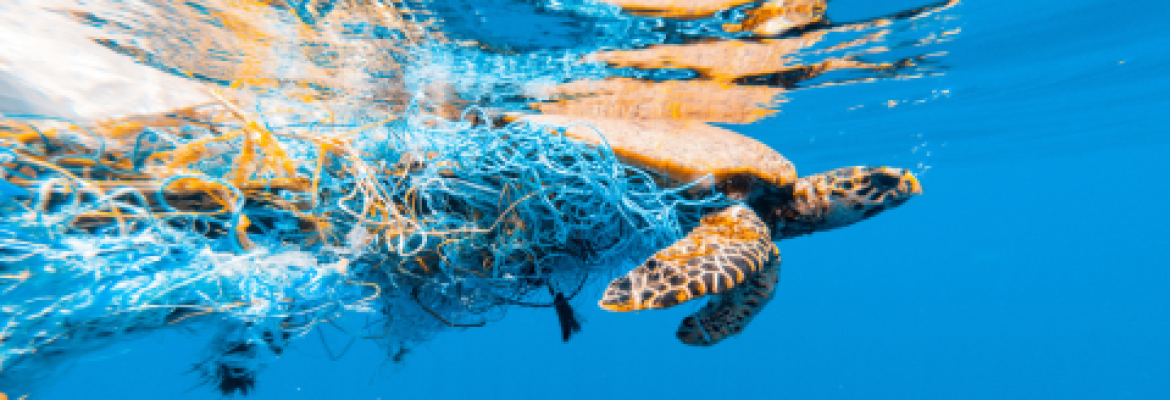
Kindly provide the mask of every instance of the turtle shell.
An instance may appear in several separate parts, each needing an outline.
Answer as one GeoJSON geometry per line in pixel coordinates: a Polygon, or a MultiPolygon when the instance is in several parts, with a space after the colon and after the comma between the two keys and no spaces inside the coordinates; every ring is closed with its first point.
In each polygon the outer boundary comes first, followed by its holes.
{"type": "Polygon", "coordinates": [[[717,182],[736,176],[749,175],[769,184],[779,186],[795,183],[797,179],[795,167],[780,154],[763,143],[731,131],[700,122],[675,120],[629,120],[551,115],[529,115],[522,119],[530,122],[558,126],[571,126],[563,131],[566,136],[598,145],[603,144],[602,132],[604,140],[622,162],[661,173],[678,182],[692,182],[708,174],[713,175],[717,182]],[[595,129],[578,123],[586,123],[595,129]]]}

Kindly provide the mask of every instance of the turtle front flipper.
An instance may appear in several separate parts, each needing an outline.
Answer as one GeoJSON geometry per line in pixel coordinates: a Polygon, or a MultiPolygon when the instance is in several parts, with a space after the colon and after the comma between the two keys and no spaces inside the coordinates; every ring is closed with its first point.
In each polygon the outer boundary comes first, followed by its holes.
{"type": "Polygon", "coordinates": [[[711,346],[729,337],[741,333],[752,320],[772,298],[778,285],[780,269],[780,260],[778,256],[773,262],[769,263],[758,273],[752,275],[747,280],[721,296],[718,300],[711,301],[696,313],[684,319],[675,335],[685,344],[697,346],[711,346]]]}
{"type": "Polygon", "coordinates": [[[777,253],[768,228],[755,212],[744,206],[733,206],[703,218],[699,227],[669,247],[660,251],[640,266],[610,283],[600,303],[602,308],[612,311],[630,311],[670,307],[709,294],[725,293],[761,269],[777,253]]]}

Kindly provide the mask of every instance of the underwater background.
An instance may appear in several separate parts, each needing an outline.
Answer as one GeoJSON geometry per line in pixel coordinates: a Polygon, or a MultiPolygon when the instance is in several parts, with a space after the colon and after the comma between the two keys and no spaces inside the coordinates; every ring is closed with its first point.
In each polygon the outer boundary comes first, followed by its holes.
{"type": "MultiPolygon", "coordinates": [[[[772,145],[806,174],[851,165],[890,165],[918,172],[926,194],[897,209],[858,225],[779,243],[784,265],[777,297],[745,333],[709,349],[684,346],[673,338],[677,322],[699,306],[630,313],[607,313],[594,306],[604,286],[590,285],[572,301],[585,320],[583,333],[562,344],[552,309],[510,309],[507,317],[483,327],[446,331],[394,362],[383,348],[324,327],[300,339],[262,374],[252,399],[510,398],[519,399],[669,398],[983,399],[987,398],[1170,399],[1170,265],[1165,258],[1170,214],[1165,210],[1170,90],[1170,5],[1156,1],[966,1],[940,12],[942,28],[923,28],[955,36],[920,49],[890,45],[892,53],[929,54],[934,66],[917,75],[788,90],[778,112],[747,124],[720,125],[772,145]]],[[[161,331],[87,354],[29,399],[208,399],[219,397],[187,372],[200,356],[209,332],[161,331]]],[[[456,14],[478,9],[478,18],[451,18],[451,32],[516,52],[573,50],[587,53],[609,45],[604,16],[537,10],[528,0],[448,1],[456,14]]],[[[921,1],[832,0],[827,15],[838,25],[925,6],[921,1]]],[[[589,1],[558,6],[605,9],[589,1]]],[[[908,26],[902,34],[928,40],[908,26]]]]}

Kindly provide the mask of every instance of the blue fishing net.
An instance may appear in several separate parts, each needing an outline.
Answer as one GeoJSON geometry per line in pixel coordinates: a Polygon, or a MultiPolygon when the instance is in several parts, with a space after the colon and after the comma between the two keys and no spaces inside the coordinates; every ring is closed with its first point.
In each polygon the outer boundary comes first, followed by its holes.
{"type": "MultiPolygon", "coordinates": [[[[520,122],[508,124],[450,121],[411,110],[397,119],[354,118],[348,122],[312,120],[311,110],[265,115],[255,122],[243,116],[143,127],[132,135],[119,137],[59,121],[8,115],[3,126],[3,198],[0,213],[0,339],[0,387],[19,387],[53,371],[57,365],[118,340],[163,328],[196,325],[219,332],[200,367],[204,376],[248,388],[247,378],[288,344],[326,322],[355,314],[370,322],[352,336],[376,340],[398,353],[449,328],[481,326],[501,317],[508,306],[548,304],[552,292],[568,292],[678,238],[704,207],[724,201],[715,194],[697,196],[683,188],[662,188],[652,173],[620,163],[606,146],[594,146],[558,135],[558,128],[520,122]]],[[[230,109],[206,106],[200,115],[228,116],[230,109]]]]}

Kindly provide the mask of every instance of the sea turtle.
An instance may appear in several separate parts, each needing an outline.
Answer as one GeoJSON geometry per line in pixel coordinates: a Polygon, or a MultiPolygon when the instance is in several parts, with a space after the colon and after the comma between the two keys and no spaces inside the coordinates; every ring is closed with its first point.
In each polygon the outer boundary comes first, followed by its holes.
{"type": "Polygon", "coordinates": [[[694,121],[586,118],[552,115],[526,116],[527,121],[562,126],[584,121],[604,134],[604,139],[587,126],[570,126],[563,134],[599,145],[606,142],[623,162],[657,172],[675,182],[691,182],[710,173],[715,188],[738,203],[705,215],[698,226],[674,244],[654,254],[640,266],[611,282],[599,303],[602,308],[611,311],[632,311],[670,307],[708,295],[720,296],[683,321],[676,335],[685,344],[708,346],[739,333],[772,297],[778,283],[780,260],[775,241],[848,225],[904,203],[912,196],[923,192],[913,173],[890,167],[849,167],[799,178],[791,162],[761,142],[724,129],[694,121]]]}

